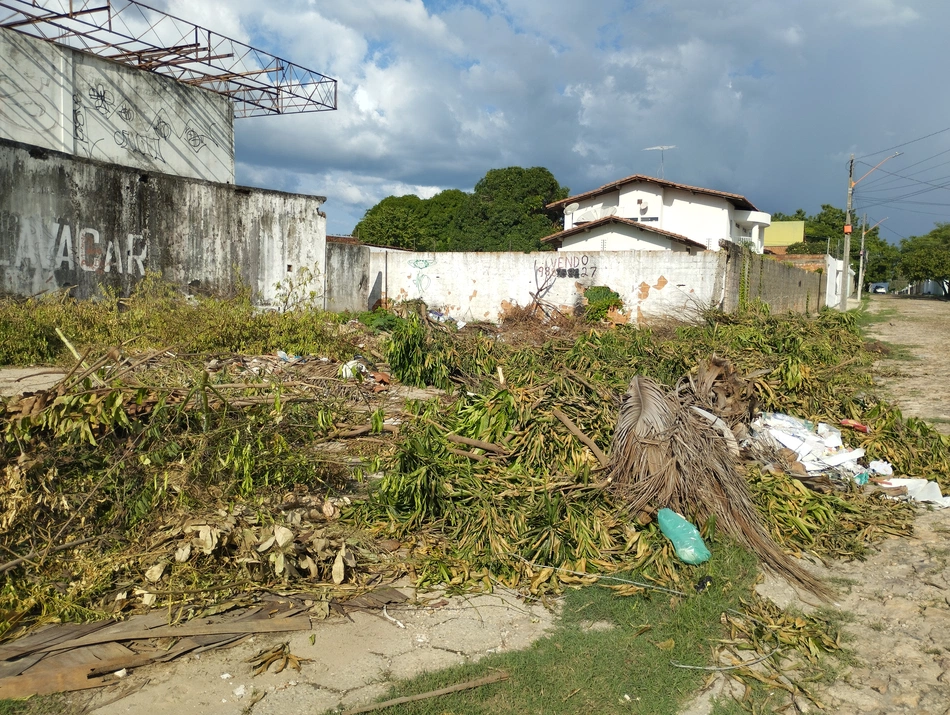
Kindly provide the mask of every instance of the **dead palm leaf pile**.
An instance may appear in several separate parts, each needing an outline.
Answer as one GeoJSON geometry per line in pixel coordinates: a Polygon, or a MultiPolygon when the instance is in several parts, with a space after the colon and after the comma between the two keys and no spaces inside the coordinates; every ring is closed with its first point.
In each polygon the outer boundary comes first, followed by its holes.
{"type": "Polygon", "coordinates": [[[739,449],[735,437],[721,419],[694,404],[688,391],[667,393],[654,380],[634,375],[621,404],[611,452],[610,487],[628,507],[632,514],[643,512],[653,513],[660,508],[670,508],[701,524],[713,519],[722,530],[755,553],[764,565],[795,584],[826,597],[831,592],[775,544],[762,524],[751,498],[746,478],[738,469],[739,449]]]}
{"type": "MultiPolygon", "coordinates": [[[[761,307],[738,316],[710,314],[704,326],[681,326],[663,333],[625,326],[561,338],[556,330],[526,346],[499,340],[486,346],[483,338],[435,331],[423,321],[408,321],[389,344],[388,356],[395,375],[407,381],[421,380],[417,367],[405,360],[407,343],[457,396],[451,408],[420,405],[375,491],[353,513],[357,522],[380,532],[414,540],[413,574],[423,583],[506,583],[540,591],[576,581],[579,574],[629,569],[648,581],[675,585],[688,575],[650,519],[654,509],[669,505],[693,517],[709,536],[713,525],[753,550],[768,567],[821,594],[826,591],[784,553],[859,557],[870,543],[888,533],[909,533],[910,507],[856,491],[819,494],[786,472],[762,475],[766,464],[738,447],[755,410],[785,411],[814,420],[872,419],[876,413],[899,414],[875,399],[867,368],[870,364],[852,316],[824,312],[815,317],[773,316],[761,307]],[[629,387],[637,395],[621,404],[620,398],[629,387]],[[481,352],[467,349],[476,338],[481,352]]],[[[884,432],[850,436],[856,446],[863,443],[872,459],[881,445],[907,456],[901,468],[907,474],[931,474],[935,463],[910,457],[922,444],[937,465],[948,465],[948,442],[931,430],[913,432],[898,415],[884,432]]]]}
{"type": "Polygon", "coordinates": [[[338,519],[350,500],[340,494],[366,460],[361,455],[391,442],[399,428],[386,422],[387,414],[399,415],[402,401],[388,396],[389,377],[368,368],[355,379],[340,376],[342,363],[314,356],[296,359],[271,355],[179,355],[167,350],[136,353],[115,347],[96,360],[85,356],[55,388],[10,399],[0,407],[3,464],[0,485],[0,546],[8,557],[0,560],[0,637],[9,629],[55,619],[77,620],[173,605],[186,617],[243,590],[278,589],[339,596],[356,591],[372,577],[362,565],[381,562],[376,549],[338,519]]]}
{"type": "MultiPolygon", "coordinates": [[[[1,416],[0,544],[10,560],[0,566],[0,631],[54,619],[81,620],[161,606],[185,619],[240,592],[268,590],[316,594],[314,601],[355,592],[381,576],[409,573],[418,582],[468,587],[504,583],[538,594],[588,579],[588,575],[629,569],[642,581],[677,586],[692,578],[654,524],[631,507],[679,505],[690,514],[690,493],[709,497],[698,524],[713,538],[709,514],[734,538],[764,545],[770,533],[785,550],[858,557],[876,537],[899,530],[910,520],[908,508],[874,495],[811,492],[789,475],[736,459],[734,445],[753,410],[785,411],[808,419],[863,419],[873,430],[861,437],[871,459],[880,455],[911,476],[950,472],[946,439],[875,400],[860,337],[849,315],[773,316],[758,308],[739,316],[709,315],[705,324],[664,329],[519,324],[517,330],[468,328],[460,332],[430,323],[416,310],[393,322],[384,357],[399,387],[377,393],[387,366],[370,364],[358,380],[341,379],[338,370],[359,339],[351,336],[300,362],[261,339],[271,352],[236,355],[217,343],[200,355],[82,343],[84,355],[57,389],[5,402],[1,416]],[[659,411],[642,417],[669,440],[640,453],[635,440],[662,442],[618,422],[621,400],[635,375],[659,411]],[[642,461],[676,489],[650,487],[651,500],[622,486],[653,479],[651,471],[632,472],[642,461]],[[416,391],[417,400],[404,400],[406,386],[440,388],[449,394],[416,391]],[[679,461],[675,471],[660,458],[662,448],[679,461]]],[[[759,555],[782,571],[782,551],[761,548],[759,555]]]]}

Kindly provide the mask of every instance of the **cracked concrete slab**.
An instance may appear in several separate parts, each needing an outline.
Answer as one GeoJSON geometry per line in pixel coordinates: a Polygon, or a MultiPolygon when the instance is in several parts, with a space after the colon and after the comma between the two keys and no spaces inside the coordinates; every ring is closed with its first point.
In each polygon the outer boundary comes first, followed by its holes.
{"type": "Polygon", "coordinates": [[[124,681],[122,688],[141,688],[112,703],[117,692],[106,690],[89,695],[87,712],[102,715],[148,712],[152,715],[240,715],[246,712],[255,692],[266,695],[250,709],[253,715],[284,715],[289,712],[319,712],[339,706],[350,707],[370,702],[384,695],[394,681],[481,658],[486,654],[526,648],[553,626],[554,614],[538,604],[527,604],[512,593],[493,593],[438,599],[439,607],[397,606],[386,613],[353,612],[348,619],[338,617],[315,623],[313,631],[259,636],[228,650],[215,650],[134,671],[124,681]],[[252,668],[246,661],[261,649],[287,641],[294,656],[311,659],[303,663],[300,672],[293,670],[252,676],[252,668]]]}

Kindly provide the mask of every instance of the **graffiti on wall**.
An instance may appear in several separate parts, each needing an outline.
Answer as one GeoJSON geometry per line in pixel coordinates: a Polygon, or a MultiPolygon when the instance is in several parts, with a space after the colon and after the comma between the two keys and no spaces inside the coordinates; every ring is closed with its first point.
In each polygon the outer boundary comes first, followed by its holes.
{"type": "Polygon", "coordinates": [[[213,137],[222,132],[213,125],[204,125],[193,117],[181,117],[179,111],[171,111],[166,107],[141,107],[124,97],[117,88],[99,81],[94,84],[76,79],[76,90],[73,94],[73,127],[77,153],[81,153],[90,158],[109,159],[114,151],[108,147],[110,142],[125,153],[128,159],[167,165],[170,152],[201,156],[210,152],[209,145],[218,151],[222,147],[213,137]]]}
{"type": "Polygon", "coordinates": [[[435,263],[435,258],[431,259],[413,259],[408,262],[411,267],[416,269],[416,274],[413,279],[413,283],[416,287],[421,298],[425,293],[431,285],[432,282],[431,277],[425,274],[425,270],[435,263]]]}
{"type": "Polygon", "coordinates": [[[0,211],[0,269],[5,273],[5,285],[26,287],[34,294],[79,282],[83,274],[107,275],[141,277],[145,275],[148,258],[148,242],[144,234],[130,233],[119,236],[107,236],[97,228],[74,225],[62,220],[52,221],[34,217],[23,217],[11,212],[0,211]]]}
{"type": "Polygon", "coordinates": [[[535,260],[535,269],[536,279],[543,282],[553,278],[595,279],[598,269],[593,257],[585,253],[577,253],[561,252],[539,262],[535,260]]]}

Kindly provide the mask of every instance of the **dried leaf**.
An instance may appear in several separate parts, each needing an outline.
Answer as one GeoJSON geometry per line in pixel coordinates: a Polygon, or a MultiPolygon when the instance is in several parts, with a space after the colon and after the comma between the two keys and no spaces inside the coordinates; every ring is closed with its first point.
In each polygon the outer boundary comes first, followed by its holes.
{"type": "Polygon", "coordinates": [[[344,553],[342,549],[336,556],[332,569],[332,579],[334,584],[339,585],[344,581],[345,573],[344,553]]]}
{"type": "Polygon", "coordinates": [[[323,620],[329,617],[329,605],[328,601],[316,601],[310,609],[311,618],[323,620]]]}
{"type": "Polygon", "coordinates": [[[288,528],[279,525],[274,527],[274,538],[279,548],[282,548],[293,541],[294,537],[294,533],[288,528]]]}
{"type": "Polygon", "coordinates": [[[665,641],[653,644],[660,649],[666,651],[672,650],[675,646],[675,640],[671,638],[665,641]]]}
{"type": "Polygon", "coordinates": [[[219,530],[206,524],[198,526],[190,526],[185,531],[197,531],[198,535],[193,541],[194,545],[202,551],[206,555],[210,555],[214,550],[218,543],[219,530]]]}
{"type": "Polygon", "coordinates": [[[174,557],[176,562],[181,563],[187,562],[191,555],[192,550],[192,546],[190,543],[186,543],[185,545],[176,550],[175,557],[174,557]]]}
{"type": "Polygon", "coordinates": [[[270,548],[276,541],[276,536],[271,536],[263,542],[257,546],[257,552],[262,553],[270,548]]]}
{"type": "Polygon", "coordinates": [[[160,580],[164,573],[166,566],[165,562],[160,562],[147,569],[145,573],[145,578],[150,582],[154,583],[160,580]]]}
{"type": "Polygon", "coordinates": [[[309,573],[310,577],[315,579],[319,577],[319,568],[314,560],[309,556],[306,556],[299,560],[299,564],[302,569],[306,569],[309,573]]]}

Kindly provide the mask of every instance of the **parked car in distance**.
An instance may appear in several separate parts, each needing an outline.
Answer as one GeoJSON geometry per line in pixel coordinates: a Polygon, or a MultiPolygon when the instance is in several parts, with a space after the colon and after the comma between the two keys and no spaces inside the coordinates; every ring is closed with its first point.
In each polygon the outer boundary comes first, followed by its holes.
{"type": "Polygon", "coordinates": [[[879,285],[874,287],[872,292],[875,293],[882,294],[886,294],[887,291],[885,287],[879,285]]]}

